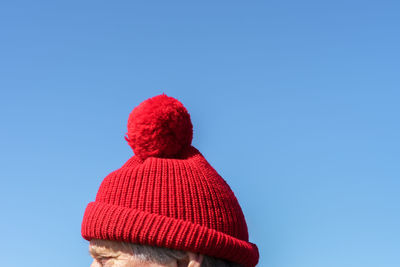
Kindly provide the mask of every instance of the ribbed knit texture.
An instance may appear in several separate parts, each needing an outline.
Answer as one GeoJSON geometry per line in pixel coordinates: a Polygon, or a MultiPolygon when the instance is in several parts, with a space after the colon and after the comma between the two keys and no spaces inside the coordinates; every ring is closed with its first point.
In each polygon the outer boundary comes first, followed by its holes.
{"type": "Polygon", "coordinates": [[[245,266],[252,267],[257,264],[259,256],[257,246],[248,241],[248,231],[244,216],[237,200],[229,186],[195,147],[191,146],[178,158],[167,158],[149,157],[143,160],[137,156],[133,156],[120,168],[107,175],[101,184],[94,202],[89,203],[85,211],[81,229],[82,235],[86,240],[97,239],[115,240],[148,245],[191,251],[228,260],[239,263],[245,266]]]}
{"type": "Polygon", "coordinates": [[[200,152],[192,146],[193,128],[189,113],[180,101],[164,94],[145,100],[132,110],[128,120],[126,140],[135,153],[123,166],[107,175],[101,184],[94,202],[89,203],[85,211],[81,229],[83,237],[88,240],[99,239],[114,240],[195,252],[239,263],[247,267],[253,267],[257,264],[259,256],[257,246],[249,242],[246,222],[239,204],[233,192],[225,181],[206,160],[200,152]]]}

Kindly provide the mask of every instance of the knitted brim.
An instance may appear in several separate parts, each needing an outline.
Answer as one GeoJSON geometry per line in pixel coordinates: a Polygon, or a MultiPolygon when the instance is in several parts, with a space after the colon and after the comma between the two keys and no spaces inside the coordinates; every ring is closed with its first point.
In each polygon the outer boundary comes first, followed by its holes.
{"type": "Polygon", "coordinates": [[[113,240],[153,246],[164,247],[173,249],[190,251],[223,259],[239,263],[247,267],[254,267],[257,263],[259,256],[257,247],[252,243],[241,240],[209,228],[186,221],[165,216],[99,202],[90,202],[86,208],[83,219],[81,231],[82,235],[86,240],[97,239],[113,240]]]}

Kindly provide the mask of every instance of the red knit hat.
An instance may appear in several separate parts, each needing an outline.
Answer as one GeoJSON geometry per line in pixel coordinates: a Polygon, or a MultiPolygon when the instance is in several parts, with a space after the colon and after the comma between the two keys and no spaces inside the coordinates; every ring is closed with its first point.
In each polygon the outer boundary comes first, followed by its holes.
{"type": "Polygon", "coordinates": [[[136,154],[126,161],[123,166],[107,175],[101,184],[94,202],[90,202],[86,208],[83,219],[81,231],[83,238],[89,241],[94,238],[127,242],[189,251],[224,259],[241,264],[247,267],[253,267],[257,264],[259,257],[257,246],[249,242],[246,222],[240,206],[234,194],[227,183],[207,161],[199,151],[191,145],[193,129],[189,114],[184,106],[176,99],[163,94],[145,100],[132,111],[129,117],[127,137],[125,138],[136,154]]]}

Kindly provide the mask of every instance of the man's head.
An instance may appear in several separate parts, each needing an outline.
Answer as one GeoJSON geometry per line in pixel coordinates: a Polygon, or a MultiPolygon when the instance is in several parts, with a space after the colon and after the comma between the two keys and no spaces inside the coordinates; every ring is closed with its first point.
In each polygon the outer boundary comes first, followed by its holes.
{"type": "Polygon", "coordinates": [[[187,253],[160,248],[132,244],[121,242],[94,239],[90,241],[89,251],[93,259],[92,267],[173,267],[182,267],[180,266],[201,267],[202,257],[193,253],[187,253]]]}
{"type": "MultiPolygon", "coordinates": [[[[106,250],[117,253],[121,264],[124,261],[132,266],[145,255],[139,251],[148,251],[146,259],[156,259],[159,254],[170,262],[166,263],[148,260],[148,264],[181,264],[175,266],[207,266],[207,262],[219,258],[221,263],[232,262],[247,267],[254,267],[258,261],[258,250],[256,245],[249,242],[246,222],[240,206],[234,194],[226,182],[191,143],[192,137],[192,125],[189,114],[184,106],[177,100],[163,94],[146,100],[134,109],[129,116],[127,137],[125,137],[135,154],[120,168],[107,175],[101,184],[94,202],[89,203],[85,211],[82,226],[82,236],[91,243],[91,251],[101,243],[106,250]],[[167,255],[181,255],[181,258],[167,257],[167,255]]],[[[107,261],[102,260],[106,266],[120,266],[111,264],[119,259],[107,261]]],[[[95,260],[93,264],[100,266],[101,262],[95,260]]]]}
{"type": "Polygon", "coordinates": [[[241,265],[234,263],[195,253],[169,249],[165,248],[142,245],[115,241],[92,239],[89,246],[89,252],[93,259],[91,267],[158,267],[241,267],[241,265]]]}

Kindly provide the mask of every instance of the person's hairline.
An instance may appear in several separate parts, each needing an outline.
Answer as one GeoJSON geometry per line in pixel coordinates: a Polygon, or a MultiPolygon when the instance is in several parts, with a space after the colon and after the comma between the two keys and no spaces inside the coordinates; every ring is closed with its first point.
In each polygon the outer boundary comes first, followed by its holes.
{"type": "MultiPolygon", "coordinates": [[[[179,250],[162,247],[153,246],[126,242],[102,239],[91,239],[89,247],[89,251],[93,251],[93,255],[98,255],[98,257],[110,257],[116,258],[124,254],[128,254],[131,257],[143,261],[157,262],[158,263],[165,264],[165,256],[172,260],[184,260],[188,255],[188,251],[179,250]],[[143,257],[135,254],[135,249],[144,249],[142,252],[146,251],[145,256],[149,251],[151,258],[143,257]],[[100,251],[105,250],[108,254],[100,251]]],[[[204,266],[213,266],[217,261],[224,264],[220,266],[235,266],[239,267],[243,265],[241,265],[233,262],[229,263],[222,259],[211,257],[203,254],[204,258],[203,260],[206,265],[204,266]],[[215,263],[210,265],[211,262],[215,263]]]]}
{"type": "Polygon", "coordinates": [[[184,260],[188,256],[186,251],[175,250],[163,247],[159,247],[147,245],[118,241],[102,239],[92,239],[89,244],[89,252],[93,258],[116,258],[124,254],[126,254],[133,258],[143,261],[155,262],[163,264],[164,263],[171,262],[173,260],[184,260]],[[137,248],[146,250],[142,255],[141,253],[137,254],[134,252],[137,248]],[[165,262],[165,258],[166,254],[169,259],[165,262]],[[148,254],[151,258],[147,258],[148,254]]]}

